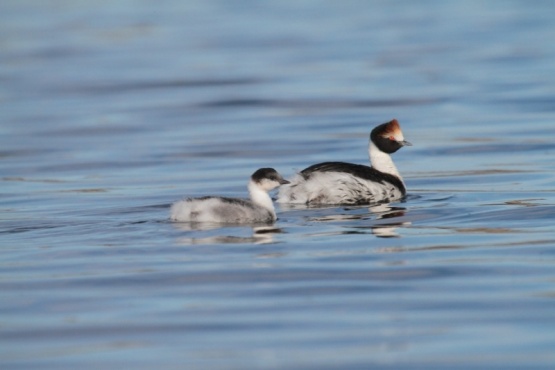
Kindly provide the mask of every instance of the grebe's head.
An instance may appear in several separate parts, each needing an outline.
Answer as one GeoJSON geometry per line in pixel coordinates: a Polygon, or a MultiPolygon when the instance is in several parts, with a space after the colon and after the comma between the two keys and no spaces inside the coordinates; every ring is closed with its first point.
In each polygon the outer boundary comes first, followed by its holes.
{"type": "Polygon", "coordinates": [[[251,177],[251,181],[264,191],[269,191],[278,187],[284,184],[289,184],[290,182],[284,179],[275,169],[271,168],[261,168],[254,172],[251,177]]]}
{"type": "Polygon", "coordinates": [[[411,146],[412,144],[405,140],[399,124],[397,120],[395,119],[385,123],[378,126],[373,129],[370,135],[370,140],[382,151],[386,153],[391,154],[395,152],[404,146],[411,146]]]}

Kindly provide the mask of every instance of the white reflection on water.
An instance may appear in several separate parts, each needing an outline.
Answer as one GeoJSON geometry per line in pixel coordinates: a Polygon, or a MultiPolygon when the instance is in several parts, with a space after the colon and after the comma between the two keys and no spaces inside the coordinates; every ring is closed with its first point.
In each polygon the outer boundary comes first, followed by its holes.
{"type": "Polygon", "coordinates": [[[193,236],[184,236],[178,238],[177,243],[183,245],[214,244],[238,244],[243,243],[264,244],[273,243],[274,239],[273,235],[283,231],[279,228],[271,226],[256,226],[252,227],[241,225],[227,225],[208,223],[181,223],[172,223],[173,227],[181,231],[187,232],[194,231],[212,231],[217,230],[219,235],[214,235],[204,236],[201,234],[193,236]],[[243,236],[225,235],[230,230],[234,230],[243,233],[248,229],[252,230],[252,236],[243,236]]]}

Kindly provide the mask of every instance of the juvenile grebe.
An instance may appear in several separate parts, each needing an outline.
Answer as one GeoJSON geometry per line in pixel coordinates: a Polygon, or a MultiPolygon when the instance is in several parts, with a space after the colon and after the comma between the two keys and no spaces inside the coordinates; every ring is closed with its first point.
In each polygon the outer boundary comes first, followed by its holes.
{"type": "Polygon", "coordinates": [[[268,223],[273,222],[277,219],[274,206],[268,192],[283,184],[289,184],[274,168],[262,168],[253,173],[248,184],[248,188],[251,200],[243,199],[213,196],[209,196],[198,198],[188,198],[177,202],[172,205],[170,212],[170,219],[175,221],[198,222],[229,223],[268,223]]]}
{"type": "Polygon", "coordinates": [[[371,130],[368,149],[371,167],[363,165],[341,162],[326,162],[313,165],[303,170],[292,179],[290,185],[282,187],[279,192],[278,203],[325,204],[346,204],[350,205],[375,203],[400,199],[406,194],[406,189],[402,179],[390,155],[406,145],[413,145],[404,139],[398,120],[394,119],[391,121],[380,125],[371,130]]]}

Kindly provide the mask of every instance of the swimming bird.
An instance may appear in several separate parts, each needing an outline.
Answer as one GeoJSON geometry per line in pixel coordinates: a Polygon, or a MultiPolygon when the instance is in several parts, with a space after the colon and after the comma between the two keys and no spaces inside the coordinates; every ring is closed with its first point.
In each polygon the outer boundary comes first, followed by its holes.
{"type": "Polygon", "coordinates": [[[374,128],[370,134],[368,151],[371,167],[363,165],[341,162],[326,162],[313,165],[303,170],[292,179],[289,185],[279,188],[278,203],[298,203],[311,205],[326,204],[340,204],[351,205],[368,204],[401,199],[407,193],[403,180],[392,159],[391,155],[404,146],[413,145],[405,140],[398,121],[394,119],[374,128]]]}
{"type": "Polygon", "coordinates": [[[274,222],[277,218],[272,200],[268,192],[283,184],[289,184],[274,168],[261,168],[253,173],[248,184],[248,188],[251,200],[244,199],[213,196],[208,196],[197,198],[190,198],[184,199],[173,204],[170,211],[170,219],[174,221],[195,222],[230,223],[269,223],[274,222]]]}

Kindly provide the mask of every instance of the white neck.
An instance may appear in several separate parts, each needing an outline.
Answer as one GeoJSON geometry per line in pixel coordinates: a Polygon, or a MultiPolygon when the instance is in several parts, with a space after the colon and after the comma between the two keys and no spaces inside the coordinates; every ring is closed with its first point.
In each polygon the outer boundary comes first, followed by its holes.
{"type": "Polygon", "coordinates": [[[397,176],[402,182],[402,178],[399,173],[390,155],[382,151],[372,142],[370,142],[369,149],[369,156],[372,167],[382,172],[397,176]]]}
{"type": "Polygon", "coordinates": [[[251,180],[248,185],[249,194],[252,202],[266,209],[272,213],[274,219],[277,218],[272,200],[268,193],[262,189],[255,183],[251,180]]]}

